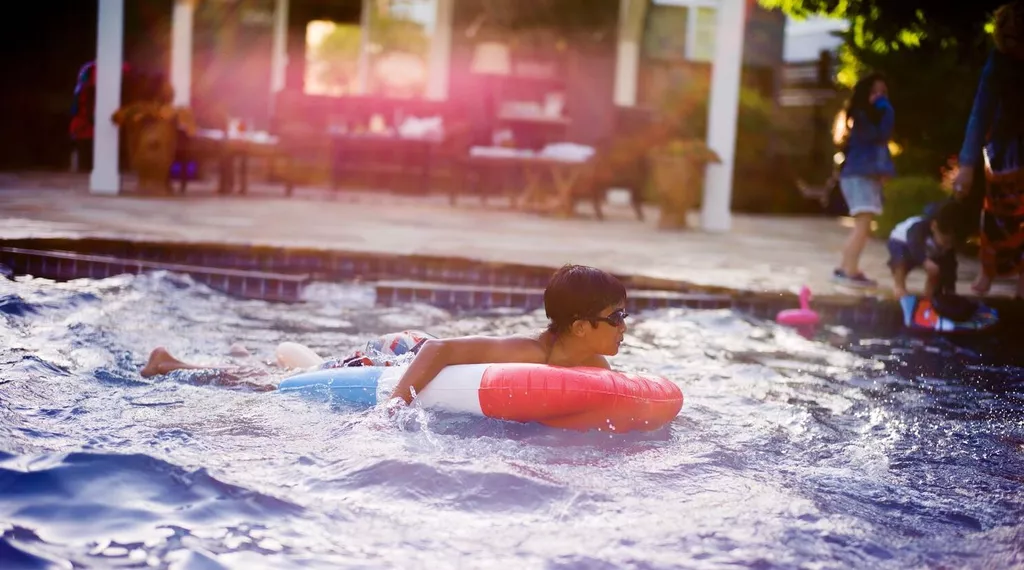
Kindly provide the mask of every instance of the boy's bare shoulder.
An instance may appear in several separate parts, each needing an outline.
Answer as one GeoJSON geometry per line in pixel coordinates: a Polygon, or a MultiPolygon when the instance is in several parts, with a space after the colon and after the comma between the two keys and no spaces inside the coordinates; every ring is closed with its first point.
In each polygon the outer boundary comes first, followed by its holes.
{"type": "Polygon", "coordinates": [[[599,355],[594,355],[586,365],[587,366],[604,369],[611,370],[611,366],[606,357],[599,355]]]}
{"type": "Polygon", "coordinates": [[[544,342],[543,333],[525,333],[500,337],[501,349],[503,360],[512,362],[535,363],[547,363],[549,348],[544,342]]]}
{"type": "Polygon", "coordinates": [[[505,342],[509,348],[519,354],[526,361],[529,356],[529,362],[546,362],[548,350],[542,339],[541,334],[518,334],[505,337],[505,342]]]}
{"type": "Polygon", "coordinates": [[[460,363],[491,363],[495,362],[516,363],[544,363],[547,358],[547,351],[539,335],[509,335],[507,336],[471,336],[437,341],[447,346],[450,358],[460,363]]]}

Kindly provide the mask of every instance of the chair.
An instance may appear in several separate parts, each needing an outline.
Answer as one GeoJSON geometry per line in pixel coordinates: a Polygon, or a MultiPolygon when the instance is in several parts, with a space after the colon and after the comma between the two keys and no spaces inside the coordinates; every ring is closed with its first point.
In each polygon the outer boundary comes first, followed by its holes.
{"type": "MultiPolygon", "coordinates": [[[[188,182],[201,179],[204,171],[203,163],[210,160],[223,161],[221,145],[211,146],[189,135],[189,129],[179,128],[177,134],[177,143],[174,161],[171,168],[171,178],[179,181],[179,193],[183,195],[187,192],[188,182]]],[[[189,107],[191,115],[192,128],[217,129],[225,129],[227,124],[227,115],[221,106],[199,98],[194,98],[189,107]]],[[[221,163],[219,176],[224,177],[224,167],[221,163]]]]}
{"type": "Polygon", "coordinates": [[[644,219],[642,205],[644,192],[648,182],[647,154],[650,149],[663,143],[671,138],[673,131],[671,123],[661,121],[654,111],[640,107],[617,107],[615,111],[615,129],[613,134],[598,144],[594,156],[590,159],[588,172],[582,177],[574,194],[580,197],[588,197],[593,200],[598,219],[603,219],[601,208],[606,189],[613,187],[622,187],[630,192],[632,205],[639,221],[644,219]]]}
{"type": "Polygon", "coordinates": [[[311,162],[315,164],[329,164],[331,151],[331,142],[329,133],[324,122],[330,118],[333,112],[334,98],[309,96],[297,91],[285,90],[276,94],[274,114],[272,121],[272,133],[278,137],[278,147],[277,158],[283,159],[284,167],[283,177],[286,196],[292,197],[296,181],[296,165],[302,162],[311,162]]]}

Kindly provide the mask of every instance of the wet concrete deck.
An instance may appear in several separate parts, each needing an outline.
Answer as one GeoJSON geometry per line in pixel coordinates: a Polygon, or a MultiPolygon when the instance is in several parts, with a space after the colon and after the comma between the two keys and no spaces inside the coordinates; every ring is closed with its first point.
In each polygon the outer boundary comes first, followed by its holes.
{"type": "MultiPolygon", "coordinates": [[[[449,205],[447,196],[411,197],[371,191],[338,191],[301,187],[288,199],[279,185],[251,184],[249,195],[218,196],[209,183],[191,185],[186,196],[150,197],[128,194],[107,197],[88,194],[86,175],[27,173],[0,175],[0,238],[53,237],[108,237],[176,241],[204,241],[285,246],[315,246],[350,251],[461,257],[490,261],[556,267],[567,262],[587,264],[622,273],[681,281],[704,287],[759,292],[795,292],[806,283],[817,296],[890,296],[892,282],[887,269],[885,243],[872,239],[863,255],[863,270],[881,283],[877,291],[860,291],[834,286],[829,279],[848,229],[836,218],[735,215],[731,233],[710,234],[697,229],[669,232],[656,229],[657,210],[649,206],[645,221],[637,221],[629,206],[607,205],[605,221],[597,221],[588,203],[579,204],[579,218],[564,220],[510,210],[505,199],[496,198],[483,205],[477,197],[462,197],[455,208],[449,205]]],[[[979,268],[976,260],[963,258],[960,270],[960,292],[966,293],[979,268]]],[[[993,288],[993,296],[1013,296],[1014,283],[1000,280],[993,288]]],[[[922,287],[923,278],[918,271],[909,281],[912,290],[922,287]]]]}

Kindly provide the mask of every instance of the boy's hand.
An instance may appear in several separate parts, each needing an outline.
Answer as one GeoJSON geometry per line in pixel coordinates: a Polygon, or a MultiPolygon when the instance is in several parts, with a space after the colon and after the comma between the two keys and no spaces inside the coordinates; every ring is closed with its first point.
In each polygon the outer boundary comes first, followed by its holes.
{"type": "Polygon", "coordinates": [[[925,286],[924,297],[929,299],[933,297],[939,285],[941,275],[941,269],[935,262],[930,259],[926,259],[923,265],[925,271],[927,275],[926,285],[925,286]]]}
{"type": "Polygon", "coordinates": [[[961,199],[967,196],[970,192],[973,183],[974,173],[974,168],[970,166],[960,166],[958,170],[957,174],[953,182],[953,188],[956,198],[961,199]]]}
{"type": "Polygon", "coordinates": [[[900,299],[904,297],[909,295],[908,291],[904,287],[896,285],[898,286],[894,286],[893,292],[897,299],[900,299]]]}
{"type": "Polygon", "coordinates": [[[393,397],[388,400],[385,407],[388,417],[393,420],[399,411],[409,406],[409,404],[403,399],[399,397],[393,397]]]}

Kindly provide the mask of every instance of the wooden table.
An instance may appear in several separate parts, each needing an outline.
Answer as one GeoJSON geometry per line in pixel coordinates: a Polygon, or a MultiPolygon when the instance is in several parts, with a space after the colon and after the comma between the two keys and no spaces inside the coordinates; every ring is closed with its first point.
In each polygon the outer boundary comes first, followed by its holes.
{"type": "MultiPolygon", "coordinates": [[[[185,160],[197,160],[216,158],[219,163],[218,193],[229,194],[234,191],[237,170],[239,194],[246,194],[248,187],[248,164],[250,157],[262,158],[271,162],[280,156],[278,138],[259,132],[246,132],[228,135],[223,130],[213,129],[199,129],[195,134],[189,137],[185,160]]],[[[188,177],[183,175],[181,183],[181,193],[185,192],[188,177]]]]}
{"type": "Polygon", "coordinates": [[[434,151],[445,141],[441,135],[429,135],[414,137],[395,134],[363,132],[365,133],[331,133],[331,187],[336,190],[340,187],[341,179],[347,174],[355,172],[366,172],[372,175],[405,175],[411,173],[418,175],[418,191],[425,195],[430,189],[434,151]]]}
{"type": "Polygon", "coordinates": [[[512,130],[517,146],[523,148],[541,149],[547,144],[558,141],[566,141],[570,120],[566,117],[552,117],[544,115],[539,115],[507,113],[500,113],[497,118],[498,124],[512,130]]]}
{"type": "MultiPolygon", "coordinates": [[[[537,211],[554,214],[559,217],[571,217],[574,212],[574,189],[580,179],[590,168],[590,163],[585,160],[576,160],[546,156],[528,151],[513,149],[491,149],[484,147],[477,147],[471,150],[469,160],[471,164],[488,167],[501,166],[521,169],[524,177],[524,186],[512,199],[513,207],[525,211],[537,211]]],[[[595,205],[600,216],[600,204],[595,205]]]]}

